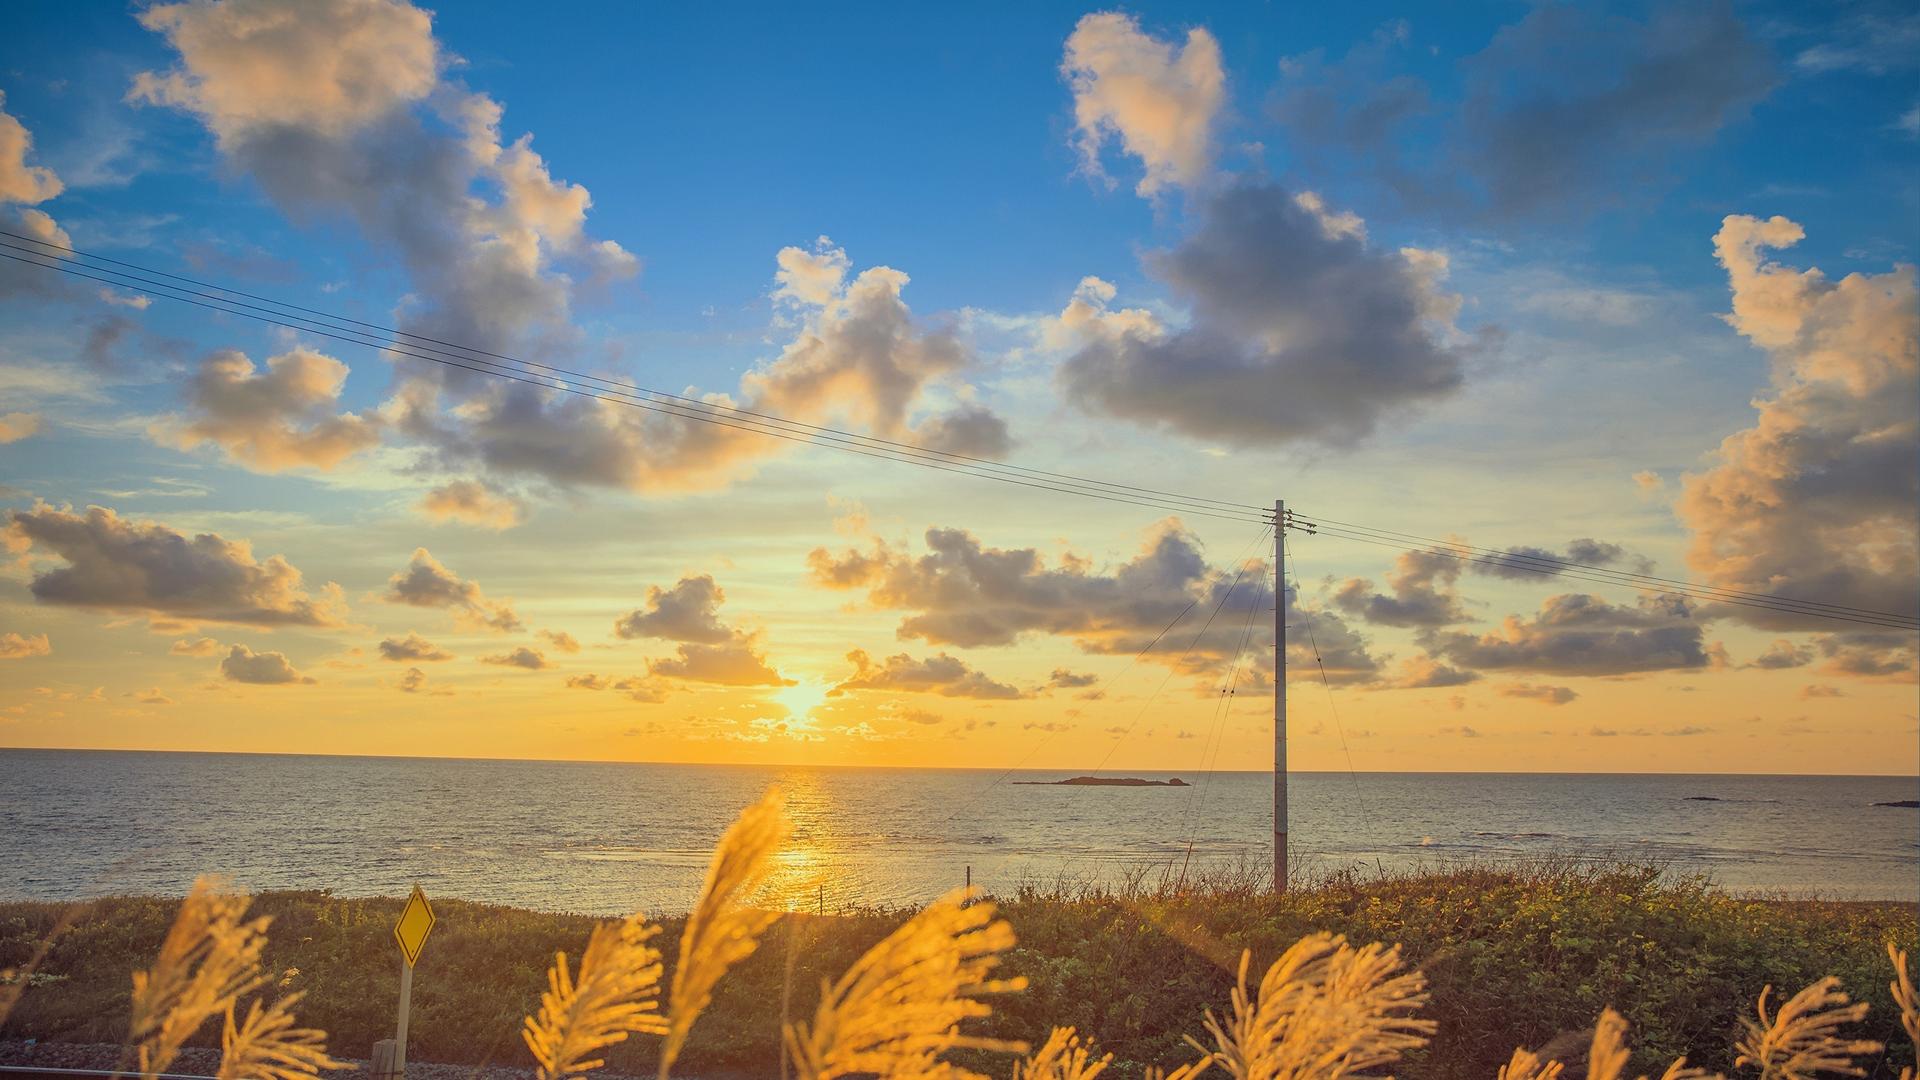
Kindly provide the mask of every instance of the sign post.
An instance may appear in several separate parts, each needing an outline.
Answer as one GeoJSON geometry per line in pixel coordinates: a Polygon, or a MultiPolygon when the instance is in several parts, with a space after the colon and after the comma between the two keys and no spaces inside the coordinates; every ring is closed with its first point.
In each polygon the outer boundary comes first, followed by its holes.
{"type": "Polygon", "coordinates": [[[416,884],[394,928],[394,936],[401,949],[402,959],[393,1069],[396,1075],[404,1077],[413,969],[426,939],[437,921],[422,889],[416,884]]]}

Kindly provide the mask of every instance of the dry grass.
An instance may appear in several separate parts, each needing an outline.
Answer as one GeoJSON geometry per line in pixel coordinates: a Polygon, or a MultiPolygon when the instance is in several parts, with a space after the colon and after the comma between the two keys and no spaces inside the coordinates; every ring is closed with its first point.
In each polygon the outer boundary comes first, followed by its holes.
{"type": "Polygon", "coordinates": [[[666,1080],[697,1017],[711,1002],[713,988],[731,967],[754,952],[762,933],[779,917],[777,912],[750,907],[748,902],[772,874],[774,856],[791,831],[780,793],[776,789],[744,812],[722,837],[714,855],[701,893],[690,913],[680,942],[679,959],[673,981],[671,1009],[659,1064],[659,1078],[666,1080]]]}
{"type": "Polygon", "coordinates": [[[245,918],[250,901],[213,878],[201,878],[184,901],[152,968],[133,973],[129,1054],[141,1076],[149,1078],[166,1071],[185,1042],[217,1015],[223,1017],[221,1064],[217,1073],[219,1080],[298,1080],[341,1065],[325,1054],[325,1032],[297,1027],[291,1010],[302,995],[292,993],[265,1005],[253,999],[243,1019],[236,1016],[240,1000],[269,982],[261,966],[269,917],[245,918]]]}
{"type": "Polygon", "coordinates": [[[1016,939],[1010,925],[994,918],[995,906],[986,902],[969,903],[971,891],[963,889],[937,900],[862,956],[837,982],[825,988],[811,1024],[788,1024],[784,1037],[800,1080],[823,1080],[856,1075],[912,1077],[942,1075],[961,1080],[985,1080],[980,1074],[943,1063],[940,1056],[952,1050],[967,1049],[995,1052],[1025,1052],[1026,1044],[962,1035],[961,1024],[990,1015],[993,1009],[980,996],[1023,990],[1025,979],[993,980],[989,974],[1016,939]]]}
{"type": "Polygon", "coordinates": [[[659,1011],[660,952],[648,943],[660,931],[637,914],[622,923],[596,926],[580,959],[578,979],[571,976],[565,952],[557,952],[538,1013],[524,1020],[523,1038],[537,1062],[540,1080],[577,1076],[603,1066],[604,1060],[588,1056],[625,1040],[633,1033],[665,1034],[669,1027],[659,1011]]]}
{"type": "MultiPolygon", "coordinates": [[[[781,1022],[788,1060],[800,1080],[861,1076],[985,1080],[970,1064],[1029,1049],[1026,1044],[977,1033],[992,1013],[991,995],[1022,991],[1026,980],[994,978],[994,969],[1015,946],[1014,930],[992,904],[962,890],[928,906],[858,957],[838,980],[826,984],[809,1022],[781,1022]]],[[[660,1012],[661,952],[650,943],[661,930],[638,915],[594,928],[574,975],[563,952],[556,955],[537,1012],[524,1020],[524,1037],[544,1080],[582,1076],[603,1065],[599,1052],[636,1034],[661,1036],[659,1075],[666,1078],[692,1027],[728,970],[751,954],[779,914],[753,905],[790,828],[776,792],[746,810],[721,839],[681,938],[669,1010],[660,1012]]],[[[1145,1069],[1148,1080],[1186,1080],[1216,1072],[1241,1080],[1361,1080],[1427,1048],[1437,1024],[1418,1015],[1429,999],[1425,975],[1404,968],[1399,945],[1353,945],[1339,935],[1312,932],[1284,950],[1249,991],[1252,950],[1242,950],[1227,1012],[1198,1018],[1211,1044],[1187,1038],[1202,1057],[1169,1073],[1145,1069]]],[[[183,902],[151,968],[133,974],[127,1059],[146,1077],[165,1070],[181,1047],[214,1017],[223,1017],[221,1080],[301,1080],[338,1065],[325,1052],[325,1033],[296,1024],[297,992],[240,1004],[270,981],[260,968],[269,918],[246,918],[249,899],[204,879],[183,902]]],[[[1771,985],[1762,991],[1736,1045],[1735,1074],[1760,1080],[1858,1076],[1882,1044],[1847,1033],[1869,1012],[1829,975],[1770,1009],[1771,985]]],[[[1625,1080],[1631,1058],[1627,1020],[1608,1007],[1597,1017],[1571,1075],[1559,1054],[1576,1048],[1563,1038],[1542,1050],[1515,1049],[1495,1080],[1625,1080]]],[[[1109,1075],[1114,1061],[1070,1027],[1055,1027],[1038,1051],[1006,1065],[1012,1080],[1093,1080],[1109,1075]]],[[[1889,944],[1892,998],[1907,1036],[1920,1043],[1920,1006],[1903,951],[1889,944]]],[[[1191,881],[1133,882],[1134,898],[1187,896],[1191,881]]],[[[1659,1080],[1723,1080],[1680,1059],[1666,1066],[1659,1080]]],[[[1220,942],[1195,937],[1195,947],[1217,951],[1220,942]]]]}
{"type": "Polygon", "coordinates": [[[1075,1029],[1068,1027],[1055,1027],[1042,1046],[1026,1059],[1015,1063],[1010,1080],[1095,1080],[1113,1062],[1111,1053],[1094,1058],[1092,1046],[1080,1038],[1075,1029]]]}

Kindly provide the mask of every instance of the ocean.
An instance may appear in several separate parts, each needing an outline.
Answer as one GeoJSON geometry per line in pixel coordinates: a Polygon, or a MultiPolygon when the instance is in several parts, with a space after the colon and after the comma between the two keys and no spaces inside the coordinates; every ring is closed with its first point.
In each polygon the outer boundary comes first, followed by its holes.
{"type": "MultiPolygon", "coordinates": [[[[824,909],[924,901],[966,881],[1005,894],[1023,885],[1156,878],[1169,867],[1270,866],[1271,777],[1263,772],[1187,776],[1189,787],[1063,787],[1012,783],[1065,778],[1072,772],[719,766],[174,753],[0,750],[0,899],[62,899],[122,893],[181,894],[199,873],[222,872],[246,889],[327,889],[344,896],[402,895],[417,881],[432,895],[593,914],[683,911],[697,891],[712,844],[734,815],[771,785],[782,787],[797,828],[781,872],[788,904],[824,909]]],[[[1536,857],[1620,857],[1709,878],[1730,890],[1859,899],[1920,900],[1920,810],[1873,804],[1920,798],[1920,778],[1700,775],[1294,773],[1291,783],[1293,857],[1305,873],[1403,871],[1472,860],[1536,857]]]]}

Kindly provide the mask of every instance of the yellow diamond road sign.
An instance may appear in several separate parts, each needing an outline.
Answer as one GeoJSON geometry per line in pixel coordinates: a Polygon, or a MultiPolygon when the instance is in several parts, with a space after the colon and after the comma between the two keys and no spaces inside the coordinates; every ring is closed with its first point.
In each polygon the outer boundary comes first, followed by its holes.
{"type": "Polygon", "coordinates": [[[394,935],[409,966],[413,966],[416,962],[426,939],[436,923],[436,918],[423,891],[416,884],[394,928],[394,935]]]}

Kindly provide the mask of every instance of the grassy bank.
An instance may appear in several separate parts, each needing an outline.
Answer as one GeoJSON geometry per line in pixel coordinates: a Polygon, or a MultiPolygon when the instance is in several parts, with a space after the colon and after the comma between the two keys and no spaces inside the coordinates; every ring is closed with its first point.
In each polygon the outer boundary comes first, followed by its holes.
{"type": "MultiPolygon", "coordinates": [[[[996,999],[986,1033],[1039,1042],[1052,1025],[1074,1025],[1116,1055],[1121,1075],[1192,1059],[1180,1036],[1199,1032],[1202,1011],[1226,1003],[1239,952],[1251,948],[1256,971],[1309,930],[1332,930],[1358,941],[1399,942],[1432,982],[1432,1003],[1422,1014],[1440,1025],[1432,1044],[1395,1071],[1403,1078],[1490,1078],[1517,1045],[1536,1046],[1589,1027],[1604,1005],[1618,1008],[1632,1024],[1636,1068],[1653,1068],[1684,1052],[1694,1064],[1727,1069],[1739,1019],[1766,983],[1791,992],[1828,973],[1873,1007],[1859,1034],[1887,1042],[1889,1061],[1913,1060],[1889,999],[1886,943],[1920,952],[1913,904],[1751,900],[1635,867],[1487,868],[1367,881],[1333,880],[1279,898],[1228,882],[1197,891],[1068,889],[1003,899],[1002,911],[1021,937],[1004,970],[1032,981],[1026,993],[996,999]]],[[[439,925],[416,971],[410,1057],[440,1062],[528,1062],[518,1025],[537,1002],[554,949],[577,953],[597,919],[442,899],[439,925]]],[[[110,1043],[124,1037],[130,971],[151,961],[178,905],[154,898],[116,898],[86,904],[0,903],[0,968],[18,968],[66,920],[0,1035],[110,1043]]],[[[399,972],[391,932],[399,899],[346,900],[305,892],[262,894],[253,910],[273,916],[267,962],[285,988],[306,990],[300,1020],[328,1031],[336,1052],[357,1056],[390,1031],[399,972]]],[[[812,1008],[822,978],[834,977],[906,917],[898,910],[835,916],[792,915],[770,932],[758,954],[726,976],[680,1062],[687,1074],[776,1075],[782,994],[796,1016],[812,1008]]],[[[641,1037],[612,1050],[610,1067],[646,1069],[655,1040],[641,1037]]],[[[675,940],[681,924],[669,918],[664,940],[675,940]]]]}

